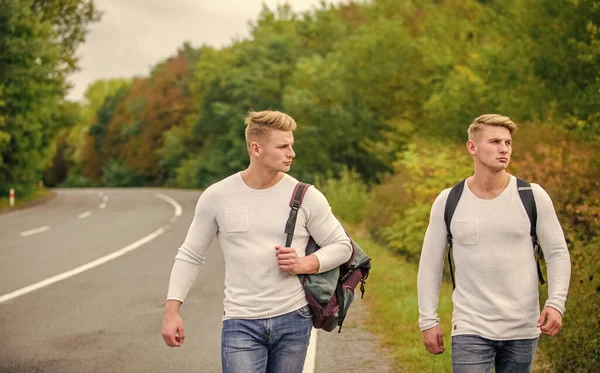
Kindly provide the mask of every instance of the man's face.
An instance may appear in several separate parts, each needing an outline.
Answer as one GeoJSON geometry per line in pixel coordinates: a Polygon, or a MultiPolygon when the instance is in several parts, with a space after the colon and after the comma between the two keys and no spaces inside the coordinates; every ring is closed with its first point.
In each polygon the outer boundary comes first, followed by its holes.
{"type": "Polygon", "coordinates": [[[290,169],[292,161],[295,156],[295,153],[293,149],[294,139],[292,131],[279,131],[275,130],[259,142],[261,151],[259,159],[260,162],[263,167],[271,171],[284,172],[288,172],[290,169]]]}
{"type": "Polygon", "coordinates": [[[467,145],[470,152],[476,161],[484,167],[492,171],[498,171],[505,170],[508,166],[512,152],[512,138],[509,130],[503,127],[489,126],[485,126],[480,132],[475,135],[473,139],[468,141],[467,145]]]}

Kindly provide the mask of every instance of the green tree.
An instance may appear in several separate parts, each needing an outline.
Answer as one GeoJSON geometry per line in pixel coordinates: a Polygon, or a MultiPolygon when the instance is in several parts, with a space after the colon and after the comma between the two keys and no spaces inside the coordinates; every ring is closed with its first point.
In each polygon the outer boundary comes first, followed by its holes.
{"type": "Polygon", "coordinates": [[[186,162],[182,167],[200,167],[200,169],[186,171],[179,174],[196,175],[197,179],[190,186],[206,186],[211,183],[245,167],[248,161],[244,133],[243,119],[248,110],[283,110],[282,97],[284,89],[293,71],[300,50],[296,30],[295,17],[288,6],[281,6],[274,12],[265,7],[252,29],[253,40],[240,41],[227,48],[217,51],[207,48],[196,68],[192,89],[195,98],[199,104],[199,113],[192,129],[197,145],[189,159],[194,161],[186,162]]]}
{"type": "Polygon", "coordinates": [[[104,99],[129,84],[128,79],[120,79],[97,80],[89,85],[84,95],[84,100],[83,104],[66,103],[69,108],[66,112],[65,122],[68,128],[61,130],[54,142],[54,156],[44,172],[44,180],[47,186],[56,186],[64,183],[69,186],[85,186],[85,181],[82,177],[81,172],[82,164],[80,152],[83,148],[90,125],[96,120],[96,112],[104,102],[104,99]]]}
{"type": "Polygon", "coordinates": [[[195,113],[195,105],[192,100],[190,88],[191,73],[190,64],[198,54],[185,44],[175,57],[169,58],[157,64],[147,78],[137,77],[130,83],[114,81],[113,88],[121,86],[114,95],[108,96],[96,112],[93,124],[89,129],[89,136],[82,152],[83,168],[83,176],[99,182],[110,180],[112,186],[119,179],[102,175],[106,171],[118,176],[129,169],[134,176],[127,183],[152,184],[160,184],[174,175],[174,170],[163,168],[173,162],[161,163],[160,157],[172,158],[167,149],[163,149],[165,134],[171,129],[189,124],[187,117],[195,113]]]}
{"type": "Polygon", "coordinates": [[[47,1],[26,2],[17,0],[0,0],[0,94],[0,195],[4,195],[9,188],[15,188],[21,195],[28,192],[42,177],[43,170],[54,153],[54,139],[63,127],[73,123],[65,117],[69,104],[64,101],[66,75],[76,67],[74,52],[79,44],[83,41],[88,23],[98,20],[99,14],[93,10],[93,2],[80,0],[55,2],[47,1]]]}
{"type": "Polygon", "coordinates": [[[30,2],[30,8],[33,14],[40,14],[42,22],[52,23],[53,36],[50,41],[58,43],[60,47],[60,60],[58,72],[64,80],[69,73],[77,70],[77,66],[78,58],[76,54],[78,46],[83,42],[88,31],[88,25],[93,22],[98,22],[101,18],[102,13],[96,8],[93,0],[63,0],[59,1],[45,0],[34,0],[30,2]]]}
{"type": "Polygon", "coordinates": [[[526,31],[533,48],[532,59],[536,76],[540,79],[548,94],[548,98],[545,108],[550,114],[550,118],[564,119],[568,128],[589,138],[591,134],[596,141],[600,136],[600,111],[597,98],[600,87],[600,2],[596,0],[564,0],[549,2],[539,0],[515,1],[515,9],[521,9],[525,6],[529,11],[515,11],[522,23],[528,25],[526,31]]]}
{"type": "Polygon", "coordinates": [[[55,187],[63,183],[67,178],[71,169],[75,166],[75,154],[76,148],[69,143],[69,138],[72,131],[78,124],[83,122],[81,106],[78,103],[65,101],[58,108],[56,121],[62,124],[63,128],[59,132],[52,142],[49,149],[49,153],[50,157],[43,174],[43,180],[46,186],[55,187]]]}
{"type": "Polygon", "coordinates": [[[440,142],[428,138],[417,140],[401,153],[398,160],[394,164],[394,175],[387,177],[386,182],[372,189],[371,199],[367,206],[366,220],[369,231],[378,239],[392,250],[405,256],[413,261],[417,261],[421,250],[424,234],[428,224],[431,205],[441,191],[452,186],[472,173],[472,162],[464,147],[448,141],[440,142]]]}
{"type": "Polygon", "coordinates": [[[56,122],[53,114],[57,111],[63,94],[61,78],[57,73],[60,57],[59,45],[51,42],[52,32],[52,24],[42,21],[40,15],[34,13],[20,0],[0,0],[0,76],[0,154],[0,194],[5,195],[11,187],[16,189],[18,193],[26,193],[40,178],[48,156],[48,147],[61,124],[56,122]]]}
{"type": "Polygon", "coordinates": [[[124,86],[117,90],[114,94],[107,96],[97,112],[95,120],[89,129],[88,135],[85,138],[84,143],[80,151],[82,164],[82,176],[91,180],[98,182],[101,180],[103,164],[109,159],[118,158],[116,153],[115,144],[110,144],[104,141],[108,134],[111,121],[117,110],[118,106],[129,93],[130,86],[124,86]]]}
{"type": "Polygon", "coordinates": [[[417,78],[421,72],[421,56],[410,40],[410,36],[402,26],[402,20],[395,18],[380,18],[362,27],[354,34],[335,44],[332,52],[325,57],[314,55],[300,60],[284,98],[284,104],[287,110],[303,124],[298,131],[298,154],[311,154],[297,161],[303,178],[310,178],[309,172],[325,174],[328,169],[337,174],[346,166],[355,168],[367,182],[376,180],[384,173],[390,171],[389,162],[408,140],[414,129],[413,121],[419,108],[419,102],[425,99],[427,90],[417,78]],[[384,143],[383,136],[394,137],[394,144],[384,143]],[[380,153],[388,145],[391,157],[380,153]],[[386,136],[395,131],[402,131],[401,136],[386,136]]]}
{"type": "Polygon", "coordinates": [[[97,111],[104,102],[107,97],[114,94],[120,89],[130,84],[130,79],[116,78],[114,79],[105,79],[97,80],[89,84],[84,94],[84,99],[82,105],[82,114],[88,121],[92,121],[97,111]]]}

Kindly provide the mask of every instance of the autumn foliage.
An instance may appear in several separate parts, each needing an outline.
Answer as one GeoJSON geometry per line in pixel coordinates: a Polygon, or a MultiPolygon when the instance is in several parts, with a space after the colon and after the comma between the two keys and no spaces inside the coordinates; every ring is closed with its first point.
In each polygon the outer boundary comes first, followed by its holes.
{"type": "Polygon", "coordinates": [[[124,166],[136,177],[132,179],[133,184],[140,183],[162,184],[165,175],[158,166],[158,157],[156,150],[162,147],[164,133],[173,127],[182,126],[194,107],[189,88],[189,81],[191,76],[190,61],[182,51],[175,57],[169,59],[155,67],[148,78],[135,78],[127,88],[106,99],[105,104],[99,110],[95,122],[90,128],[90,135],[86,140],[82,159],[84,163],[83,174],[95,180],[99,180],[110,161],[118,162],[124,166]]]}

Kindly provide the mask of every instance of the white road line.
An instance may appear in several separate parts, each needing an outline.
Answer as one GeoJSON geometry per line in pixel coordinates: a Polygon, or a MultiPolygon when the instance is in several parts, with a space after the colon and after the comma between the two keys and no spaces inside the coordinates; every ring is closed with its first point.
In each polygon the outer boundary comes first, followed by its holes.
{"type": "Polygon", "coordinates": [[[107,202],[109,199],[109,197],[107,196],[105,196],[102,198],[103,202],[107,202]]]}
{"type": "Polygon", "coordinates": [[[78,215],[78,219],[83,219],[89,217],[92,213],[89,211],[87,211],[78,215]]]}
{"type": "Polygon", "coordinates": [[[175,209],[175,216],[179,217],[182,213],[182,207],[173,199],[172,198],[160,193],[156,193],[155,196],[171,204],[175,209]]]}
{"type": "Polygon", "coordinates": [[[24,237],[39,233],[50,230],[50,226],[44,226],[30,230],[22,232],[20,234],[21,237],[24,237]]]}
{"type": "Polygon", "coordinates": [[[54,276],[4,295],[0,296],[0,303],[2,303],[20,296],[34,291],[71,277],[104,264],[128,253],[155,239],[166,231],[166,227],[161,227],[150,234],[131,244],[119,250],[81,266],[54,276]]]}
{"type": "MultiPolygon", "coordinates": [[[[73,269],[54,276],[33,284],[0,296],[0,303],[2,303],[58,282],[99,266],[124,255],[155,239],[169,229],[169,224],[156,230],[150,234],[127,246],[119,250],[88,263],[73,269]]],[[[182,212],[181,206],[173,199],[157,192],[156,197],[164,200],[172,205],[175,209],[175,216],[180,216],[182,212]]],[[[40,231],[50,230],[50,227],[47,226],[21,233],[21,236],[37,233],[40,231]]]]}
{"type": "Polygon", "coordinates": [[[99,209],[103,209],[105,208],[107,204],[103,202],[104,203],[102,203],[99,205],[99,209]]]}
{"type": "Polygon", "coordinates": [[[312,328],[311,333],[310,340],[304,365],[303,369],[303,373],[313,373],[315,368],[316,359],[317,343],[317,329],[312,328]]]}

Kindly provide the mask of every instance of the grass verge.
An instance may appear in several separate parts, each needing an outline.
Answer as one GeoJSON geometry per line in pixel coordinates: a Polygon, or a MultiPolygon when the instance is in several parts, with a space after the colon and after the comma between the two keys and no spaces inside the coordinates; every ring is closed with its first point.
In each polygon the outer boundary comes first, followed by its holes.
{"type": "Polygon", "coordinates": [[[44,188],[37,188],[33,193],[26,197],[22,198],[15,198],[14,206],[10,207],[9,198],[7,197],[0,198],[0,212],[5,212],[15,210],[44,200],[51,197],[53,193],[50,189],[44,188]]]}
{"type": "MultiPolygon", "coordinates": [[[[451,373],[451,338],[450,334],[452,306],[451,300],[452,288],[450,283],[443,282],[440,292],[440,301],[438,310],[444,335],[444,343],[447,351],[440,355],[432,355],[425,350],[418,325],[417,278],[418,265],[408,262],[402,257],[391,253],[368,238],[359,236],[357,240],[359,244],[371,258],[373,268],[367,281],[365,300],[369,312],[368,321],[366,325],[369,330],[380,336],[385,349],[391,352],[397,371],[409,373],[451,373]]],[[[538,346],[536,353],[533,373],[554,373],[555,371],[546,356],[545,351],[538,346]]]]}
{"type": "Polygon", "coordinates": [[[373,268],[367,281],[365,299],[369,312],[368,329],[380,336],[385,348],[391,351],[398,372],[451,373],[451,339],[450,335],[452,304],[451,299],[451,284],[443,282],[440,294],[440,300],[438,312],[440,316],[446,350],[442,355],[433,355],[426,351],[422,342],[422,335],[418,325],[417,280],[417,266],[413,263],[408,263],[404,258],[394,255],[368,238],[360,237],[356,240],[371,258],[373,268]]]}

